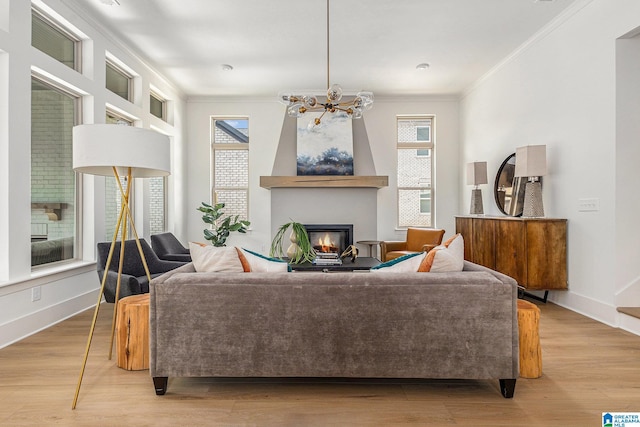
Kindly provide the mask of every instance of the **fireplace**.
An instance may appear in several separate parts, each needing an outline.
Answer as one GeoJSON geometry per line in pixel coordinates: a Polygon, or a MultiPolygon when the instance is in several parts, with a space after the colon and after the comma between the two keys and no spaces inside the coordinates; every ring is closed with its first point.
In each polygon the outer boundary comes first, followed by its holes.
{"type": "Polygon", "coordinates": [[[304,226],[307,231],[311,243],[317,252],[334,252],[340,254],[349,246],[353,244],[353,224],[305,224],[304,226]]]}

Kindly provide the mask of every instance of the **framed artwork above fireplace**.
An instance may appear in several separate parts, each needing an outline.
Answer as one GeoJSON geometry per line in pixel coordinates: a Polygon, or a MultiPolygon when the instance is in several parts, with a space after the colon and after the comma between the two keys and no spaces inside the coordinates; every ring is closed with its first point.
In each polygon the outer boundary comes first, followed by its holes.
{"type": "Polygon", "coordinates": [[[345,114],[333,114],[324,116],[320,125],[316,126],[311,126],[315,117],[319,117],[321,113],[313,113],[297,119],[297,176],[320,175],[353,175],[353,141],[352,120],[345,114]]]}

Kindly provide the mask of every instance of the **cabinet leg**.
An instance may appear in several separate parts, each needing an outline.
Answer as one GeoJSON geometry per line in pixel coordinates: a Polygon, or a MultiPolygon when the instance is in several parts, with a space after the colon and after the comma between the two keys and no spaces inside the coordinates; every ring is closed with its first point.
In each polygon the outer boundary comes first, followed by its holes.
{"type": "Polygon", "coordinates": [[[526,297],[537,301],[540,301],[546,304],[549,291],[548,290],[544,291],[544,296],[542,297],[532,294],[528,292],[522,288],[519,288],[518,293],[518,298],[523,299],[526,297]]]}

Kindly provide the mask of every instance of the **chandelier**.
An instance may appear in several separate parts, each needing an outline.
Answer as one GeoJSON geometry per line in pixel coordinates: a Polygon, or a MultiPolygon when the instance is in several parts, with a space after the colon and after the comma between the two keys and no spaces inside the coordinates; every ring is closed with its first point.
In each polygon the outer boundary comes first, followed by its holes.
{"type": "Polygon", "coordinates": [[[327,0],[326,24],[327,46],[327,89],[326,102],[320,102],[316,96],[312,94],[301,94],[283,93],[279,94],[279,101],[287,106],[287,114],[292,117],[301,118],[306,112],[321,112],[321,115],[309,123],[309,127],[319,126],[322,118],[327,113],[332,113],[341,112],[354,119],[358,119],[362,117],[364,111],[369,110],[372,106],[374,98],[373,93],[369,91],[361,91],[357,93],[353,99],[341,102],[343,93],[342,87],[337,84],[330,85],[330,63],[329,22],[329,0],[327,0]]]}

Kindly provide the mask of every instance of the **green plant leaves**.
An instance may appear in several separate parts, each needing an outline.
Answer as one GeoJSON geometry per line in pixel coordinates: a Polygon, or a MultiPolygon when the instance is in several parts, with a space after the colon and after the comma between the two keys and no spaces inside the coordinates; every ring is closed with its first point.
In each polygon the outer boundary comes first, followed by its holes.
{"type": "Polygon", "coordinates": [[[210,241],[213,246],[226,246],[226,240],[232,231],[246,233],[246,228],[250,225],[250,221],[246,220],[239,220],[239,215],[225,217],[221,221],[220,219],[224,214],[222,210],[226,205],[223,203],[216,203],[214,206],[202,201],[202,206],[198,207],[197,210],[204,213],[202,219],[205,224],[210,224],[212,228],[203,230],[205,239],[210,241]]]}
{"type": "Polygon", "coordinates": [[[297,264],[307,261],[308,262],[312,262],[316,255],[316,253],[309,239],[306,229],[302,224],[292,221],[279,227],[272,241],[270,249],[270,256],[283,258],[286,256],[283,250],[283,243],[285,243],[286,235],[286,231],[291,227],[292,231],[296,236],[297,244],[299,248],[296,251],[294,256],[289,260],[290,263],[297,264]]]}

